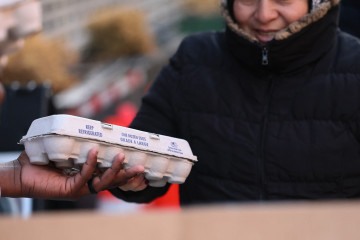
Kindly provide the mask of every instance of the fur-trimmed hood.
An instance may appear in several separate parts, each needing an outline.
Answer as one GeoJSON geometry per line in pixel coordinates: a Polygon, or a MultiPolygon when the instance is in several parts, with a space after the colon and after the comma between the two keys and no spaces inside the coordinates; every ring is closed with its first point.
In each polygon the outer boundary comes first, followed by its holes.
{"type": "Polygon", "coordinates": [[[338,34],[338,26],[339,0],[326,0],[314,8],[302,18],[276,33],[276,37],[271,41],[265,44],[261,44],[258,40],[246,33],[235,23],[228,10],[226,3],[222,5],[224,15],[227,21],[226,34],[227,47],[231,53],[239,62],[252,68],[256,71],[261,70],[275,72],[288,72],[302,68],[324,56],[336,45],[338,34]]]}
{"type": "MultiPolygon", "coordinates": [[[[298,32],[312,23],[317,21],[325,16],[331,8],[339,4],[341,0],[326,0],[321,3],[309,13],[307,14],[297,21],[290,24],[290,25],[276,33],[274,39],[277,40],[283,40],[294,34],[298,32]]],[[[224,18],[228,27],[233,31],[239,35],[244,37],[250,41],[255,42],[259,42],[254,37],[245,32],[240,28],[239,28],[237,24],[231,16],[226,0],[221,0],[221,11],[224,18]]]]}

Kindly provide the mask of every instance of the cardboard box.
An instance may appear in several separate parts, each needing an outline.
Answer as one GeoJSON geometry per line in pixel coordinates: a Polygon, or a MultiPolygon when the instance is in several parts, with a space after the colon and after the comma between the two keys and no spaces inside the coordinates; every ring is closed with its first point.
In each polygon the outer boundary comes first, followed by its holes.
{"type": "Polygon", "coordinates": [[[103,239],[138,240],[142,239],[171,240],[192,240],[233,239],[256,240],[309,240],[313,239],[320,240],[356,240],[360,239],[360,202],[318,202],[316,203],[288,203],[266,204],[222,205],[217,206],[188,208],[181,211],[154,211],[115,215],[108,215],[92,212],[52,213],[35,215],[28,220],[23,220],[14,218],[0,217],[0,239],[9,240],[21,239],[25,240],[54,240],[77,239],[96,240],[103,239]]]}

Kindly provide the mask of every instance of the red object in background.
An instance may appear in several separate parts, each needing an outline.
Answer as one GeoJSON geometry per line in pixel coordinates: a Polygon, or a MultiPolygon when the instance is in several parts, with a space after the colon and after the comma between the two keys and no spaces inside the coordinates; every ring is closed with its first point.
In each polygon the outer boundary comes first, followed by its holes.
{"type": "MultiPolygon", "coordinates": [[[[125,102],[117,107],[114,115],[109,116],[104,119],[103,122],[126,127],[130,125],[136,114],[138,109],[133,103],[129,102],[125,102]]],[[[149,204],[145,207],[146,209],[159,208],[180,208],[179,199],[179,186],[176,184],[172,184],[169,189],[167,193],[161,197],[156,199],[149,204]]],[[[98,197],[104,199],[104,198],[108,199],[115,198],[112,194],[107,191],[99,193],[98,197]]]]}
{"type": "MultiPolygon", "coordinates": [[[[142,209],[146,210],[153,209],[165,208],[170,209],[180,209],[179,192],[179,185],[177,184],[171,184],[167,193],[161,197],[160,197],[156,199],[150,203],[142,207],[142,209]]],[[[103,201],[110,201],[120,200],[115,197],[108,191],[103,191],[99,193],[98,194],[98,198],[103,201]]],[[[120,205],[123,202],[119,202],[120,205]]]]}
{"type": "Polygon", "coordinates": [[[134,118],[138,110],[136,106],[133,103],[129,102],[125,102],[117,107],[115,111],[115,114],[107,117],[103,120],[104,122],[120,126],[128,127],[134,118]]]}
{"type": "Polygon", "coordinates": [[[167,193],[161,197],[156,199],[149,204],[146,208],[174,208],[178,209],[180,208],[179,193],[179,185],[177,184],[171,184],[167,193]]]}

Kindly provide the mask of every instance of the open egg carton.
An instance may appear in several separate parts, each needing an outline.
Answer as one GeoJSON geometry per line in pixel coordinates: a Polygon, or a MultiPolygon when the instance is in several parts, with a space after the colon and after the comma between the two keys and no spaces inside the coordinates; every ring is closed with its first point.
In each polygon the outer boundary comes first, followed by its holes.
{"type": "Polygon", "coordinates": [[[189,145],[185,140],[147,132],[105,123],[98,121],[70,115],[60,114],[37,119],[33,121],[26,135],[19,142],[25,146],[25,150],[32,164],[45,165],[50,161],[55,163],[56,167],[64,169],[71,169],[75,167],[81,167],[86,161],[89,150],[94,147],[98,147],[98,165],[101,169],[110,167],[114,158],[118,153],[123,152],[125,156],[124,164],[124,168],[129,168],[136,165],[142,165],[145,169],[145,178],[149,180],[149,185],[155,187],[163,187],[167,182],[180,184],[184,182],[189,174],[193,165],[197,161],[197,157],[193,155],[189,145]]]}

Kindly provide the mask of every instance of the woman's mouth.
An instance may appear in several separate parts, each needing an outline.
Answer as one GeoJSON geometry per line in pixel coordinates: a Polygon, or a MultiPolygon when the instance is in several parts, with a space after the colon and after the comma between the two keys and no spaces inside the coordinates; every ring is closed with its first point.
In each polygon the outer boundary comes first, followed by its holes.
{"type": "Polygon", "coordinates": [[[274,39],[276,31],[268,31],[260,30],[256,30],[254,31],[256,39],[258,40],[262,43],[265,43],[270,41],[274,39]]]}

